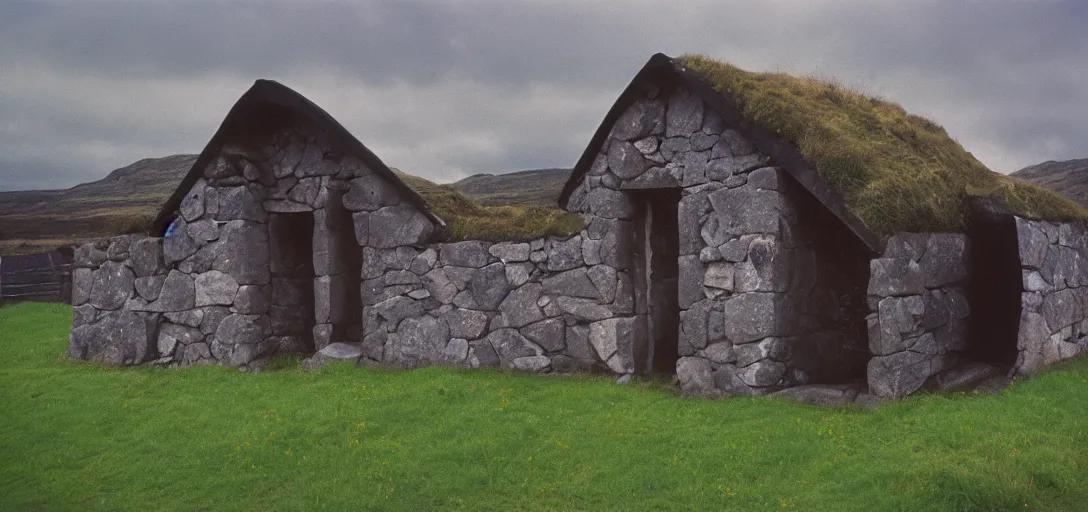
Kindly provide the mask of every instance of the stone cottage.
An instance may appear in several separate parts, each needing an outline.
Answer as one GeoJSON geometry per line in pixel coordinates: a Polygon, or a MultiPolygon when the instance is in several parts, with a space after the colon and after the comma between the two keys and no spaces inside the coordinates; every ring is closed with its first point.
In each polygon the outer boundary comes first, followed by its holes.
{"type": "Polygon", "coordinates": [[[791,143],[744,117],[733,101],[675,60],[654,55],[621,94],[590,141],[559,197],[559,204],[585,219],[581,232],[522,241],[446,241],[445,222],[386,165],[319,107],[279,83],[260,80],[238,101],[145,237],[120,237],[76,251],[70,356],[119,364],[219,364],[257,369],[274,354],[287,352],[403,367],[437,364],[466,368],[494,366],[533,372],[595,371],[626,377],[675,374],[684,393],[708,395],[762,394],[815,385],[846,395],[904,396],[930,385],[953,387],[968,374],[984,375],[998,367],[1025,374],[1088,348],[1088,264],[1088,239],[1082,224],[1027,221],[991,204],[981,207],[964,233],[899,233],[887,239],[871,232],[791,143]]]}

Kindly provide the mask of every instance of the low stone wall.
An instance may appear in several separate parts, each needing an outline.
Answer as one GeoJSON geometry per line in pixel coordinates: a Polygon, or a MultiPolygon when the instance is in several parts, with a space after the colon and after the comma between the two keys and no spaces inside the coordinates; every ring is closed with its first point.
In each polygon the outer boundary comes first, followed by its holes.
{"type": "Polygon", "coordinates": [[[968,275],[970,245],[965,235],[956,233],[928,234],[900,233],[890,238],[882,257],[871,261],[868,293],[870,312],[867,318],[871,356],[867,372],[871,393],[881,396],[905,396],[921,388],[930,377],[957,364],[959,353],[967,349],[967,320],[970,310],[964,288],[968,275]]]}
{"type": "Polygon", "coordinates": [[[166,267],[163,263],[161,239],[119,236],[102,243],[88,243],[78,248],[74,257],[72,277],[73,326],[70,336],[69,357],[121,365],[140,364],[158,357],[157,343],[158,328],[162,318],[162,312],[136,311],[129,307],[131,301],[140,297],[152,301],[157,298],[167,279],[166,267]]]}
{"type": "Polygon", "coordinates": [[[1021,311],[1017,343],[1018,355],[1015,370],[1018,375],[1030,375],[1047,365],[1075,357],[1088,350],[1088,246],[1088,233],[1080,223],[1047,223],[1016,218],[1016,228],[1022,273],[1021,311]]]}
{"type": "Polygon", "coordinates": [[[409,367],[431,364],[444,364],[469,368],[496,366],[534,372],[590,370],[597,369],[625,375],[634,371],[631,347],[633,335],[633,293],[628,275],[602,263],[599,238],[591,238],[589,231],[569,238],[552,237],[524,243],[491,243],[472,241],[434,245],[426,248],[399,247],[394,249],[364,248],[363,289],[364,313],[364,337],[361,350],[363,360],[409,367]]]}

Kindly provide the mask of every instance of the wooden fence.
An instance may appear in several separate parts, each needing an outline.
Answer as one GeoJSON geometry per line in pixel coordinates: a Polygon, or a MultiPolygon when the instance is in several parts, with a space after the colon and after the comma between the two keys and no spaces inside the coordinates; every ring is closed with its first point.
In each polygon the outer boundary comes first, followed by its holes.
{"type": "Polygon", "coordinates": [[[69,303],[71,295],[72,254],[59,251],[52,251],[30,255],[0,256],[0,303],[22,301],[57,302],[69,303]]]}

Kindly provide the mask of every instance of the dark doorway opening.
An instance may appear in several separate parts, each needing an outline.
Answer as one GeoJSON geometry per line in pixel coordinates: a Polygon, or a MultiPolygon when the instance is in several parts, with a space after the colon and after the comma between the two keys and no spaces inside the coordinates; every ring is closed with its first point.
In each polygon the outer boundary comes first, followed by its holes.
{"type": "Polygon", "coordinates": [[[330,194],[326,209],[327,222],[334,262],[331,270],[336,273],[330,277],[329,320],[333,326],[331,342],[362,342],[361,324],[362,312],[361,285],[362,249],[356,240],[352,212],[343,206],[341,194],[330,194]]]}
{"type": "Polygon", "coordinates": [[[634,252],[636,292],[636,311],[643,327],[634,341],[635,373],[642,375],[671,375],[675,373],[677,359],[680,324],[680,311],[678,297],[679,259],[679,240],[678,209],[681,196],[681,189],[645,189],[629,192],[636,211],[635,220],[634,252]]]}
{"type": "Polygon", "coordinates": [[[280,352],[311,353],[314,349],[312,331],[315,316],[314,301],[313,235],[314,217],[311,212],[295,213],[275,213],[269,215],[270,264],[272,293],[270,299],[269,313],[273,336],[280,337],[280,352]]]}
{"type": "Polygon", "coordinates": [[[972,198],[966,233],[971,243],[970,264],[971,274],[966,292],[970,310],[967,355],[968,360],[985,362],[1006,367],[1014,365],[1018,355],[1017,342],[1021,309],[1022,278],[1015,218],[991,198],[972,198]]]}

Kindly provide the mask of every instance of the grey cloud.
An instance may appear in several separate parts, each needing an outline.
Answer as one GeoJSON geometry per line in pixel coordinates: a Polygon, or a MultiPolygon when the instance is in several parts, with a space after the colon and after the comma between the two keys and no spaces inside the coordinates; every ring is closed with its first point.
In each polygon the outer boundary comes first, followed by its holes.
{"type": "Polygon", "coordinates": [[[425,176],[448,181],[471,173],[571,165],[616,96],[651,53],[705,53],[731,61],[745,69],[813,73],[895,100],[911,111],[934,118],[992,169],[1008,172],[1041,160],[1085,157],[1088,69],[1088,10],[1082,2],[1007,0],[951,2],[934,0],[873,2],[826,0],[767,2],[692,1],[673,7],[655,1],[549,2],[466,1],[445,3],[401,0],[357,4],[160,2],[13,3],[5,6],[0,29],[0,83],[0,189],[73,185],[144,157],[200,150],[232,103],[256,77],[274,78],[300,91],[328,110],[388,163],[425,176]]]}

